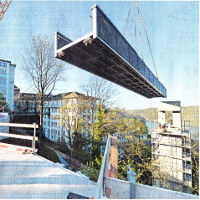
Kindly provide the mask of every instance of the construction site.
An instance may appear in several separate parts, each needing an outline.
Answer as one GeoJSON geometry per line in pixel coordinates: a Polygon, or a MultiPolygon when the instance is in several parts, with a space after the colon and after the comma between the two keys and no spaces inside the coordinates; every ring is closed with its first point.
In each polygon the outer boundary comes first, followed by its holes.
{"type": "MultiPolygon", "coordinates": [[[[97,182],[91,181],[88,177],[81,173],[66,169],[65,165],[66,159],[62,164],[50,161],[37,154],[38,150],[36,144],[41,138],[36,136],[36,131],[40,128],[38,124],[19,124],[9,123],[8,116],[5,121],[1,121],[0,126],[1,130],[0,137],[22,139],[31,141],[32,147],[18,146],[0,142],[0,165],[1,169],[0,174],[0,199],[98,199],[197,199],[200,197],[192,194],[192,168],[191,139],[190,126],[189,121],[182,122],[181,115],[181,105],[180,101],[161,101],[158,107],[158,119],[159,127],[152,132],[151,137],[151,146],[152,158],[155,168],[153,182],[152,186],[136,183],[136,173],[129,167],[127,167],[128,181],[125,181],[118,178],[118,139],[116,136],[108,135],[102,160],[97,182]],[[16,127],[27,128],[31,130],[32,136],[13,134],[9,132],[9,127],[16,127]],[[172,112],[172,121],[166,121],[166,112],[172,112]]],[[[92,31],[84,36],[73,41],[58,31],[54,35],[54,55],[56,59],[75,66],[120,86],[149,99],[158,97],[167,98],[167,90],[155,74],[150,69],[140,57],[136,51],[119,31],[98,5],[95,5],[91,8],[92,12],[92,31]]],[[[0,20],[2,19],[12,1],[0,1],[0,20]]],[[[62,155],[57,152],[58,156],[63,160],[62,155]]]]}
{"type": "Polygon", "coordinates": [[[181,107],[180,102],[167,102],[163,101],[165,102],[160,102],[158,109],[158,120],[160,127],[154,130],[152,134],[152,159],[154,160],[157,171],[157,174],[155,174],[154,185],[170,189],[175,189],[179,191],[190,191],[192,187],[192,174],[191,151],[191,138],[190,127],[188,122],[184,122],[184,125],[182,129],[181,116],[181,107]],[[172,112],[173,120],[170,122],[166,122],[166,118],[165,115],[167,111],[172,112]]]}

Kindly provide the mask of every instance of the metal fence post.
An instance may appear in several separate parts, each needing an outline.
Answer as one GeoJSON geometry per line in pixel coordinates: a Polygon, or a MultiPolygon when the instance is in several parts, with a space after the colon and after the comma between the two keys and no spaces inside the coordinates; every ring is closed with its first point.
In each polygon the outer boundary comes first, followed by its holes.
{"type": "Polygon", "coordinates": [[[129,167],[131,166],[127,166],[127,172],[128,178],[127,176],[129,183],[130,181],[130,199],[135,199],[135,193],[136,195],[135,190],[136,183],[135,185],[136,181],[136,176],[137,174],[129,167]]]}
{"type": "Polygon", "coordinates": [[[132,183],[136,183],[136,176],[137,174],[129,167],[131,166],[127,166],[127,173],[128,177],[127,177],[129,182],[132,183]]]}

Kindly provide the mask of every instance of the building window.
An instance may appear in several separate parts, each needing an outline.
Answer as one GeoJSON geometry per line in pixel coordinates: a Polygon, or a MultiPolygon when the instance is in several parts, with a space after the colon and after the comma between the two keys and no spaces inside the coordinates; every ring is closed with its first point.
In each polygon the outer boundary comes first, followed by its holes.
{"type": "Polygon", "coordinates": [[[4,77],[0,77],[0,83],[2,84],[6,84],[6,79],[4,77]]]}
{"type": "Polygon", "coordinates": [[[0,74],[6,74],[7,73],[6,69],[0,69],[0,74]]]}
{"type": "Polygon", "coordinates": [[[0,62],[0,67],[7,67],[7,64],[4,62],[0,62]]]}
{"type": "Polygon", "coordinates": [[[4,87],[0,87],[0,92],[4,95],[2,96],[6,96],[6,88],[4,87]]]}

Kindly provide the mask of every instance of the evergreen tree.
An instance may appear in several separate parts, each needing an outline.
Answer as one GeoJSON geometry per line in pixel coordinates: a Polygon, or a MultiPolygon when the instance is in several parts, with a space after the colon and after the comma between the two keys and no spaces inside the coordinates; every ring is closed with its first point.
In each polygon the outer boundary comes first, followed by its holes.
{"type": "MultiPolygon", "coordinates": [[[[102,137],[104,134],[103,124],[104,120],[105,110],[103,106],[101,105],[99,105],[97,115],[97,121],[96,121],[94,130],[93,139],[92,156],[92,160],[96,160],[95,159],[99,160],[101,156],[101,147],[102,143],[101,141],[102,137]]],[[[96,166],[97,168],[98,166],[97,162],[96,164],[95,162],[96,166]]]]}
{"type": "Polygon", "coordinates": [[[199,195],[199,141],[192,140],[192,150],[191,148],[192,152],[192,181],[193,193],[197,195],[199,195]]]}
{"type": "Polygon", "coordinates": [[[126,165],[130,166],[132,170],[136,172],[136,179],[137,183],[148,184],[146,185],[151,185],[152,172],[151,171],[151,146],[147,145],[145,140],[137,140],[137,139],[133,137],[130,139],[125,141],[121,141],[119,147],[120,151],[119,160],[119,178],[127,180],[127,170],[126,165]]]}

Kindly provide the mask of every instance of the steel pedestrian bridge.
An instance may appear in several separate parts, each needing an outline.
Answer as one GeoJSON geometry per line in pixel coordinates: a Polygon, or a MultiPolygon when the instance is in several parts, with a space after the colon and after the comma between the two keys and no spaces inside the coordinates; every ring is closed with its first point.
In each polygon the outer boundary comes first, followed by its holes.
{"type": "Polygon", "coordinates": [[[139,57],[137,53],[112,23],[99,7],[96,5],[92,7],[93,31],[90,33],[74,41],[71,40],[58,32],[55,33],[55,57],[78,67],[110,81],[139,94],[143,96],[148,98],[161,97],[166,97],[167,93],[166,89],[163,85],[158,79],[151,71],[146,65],[143,60],[139,57]]]}

